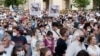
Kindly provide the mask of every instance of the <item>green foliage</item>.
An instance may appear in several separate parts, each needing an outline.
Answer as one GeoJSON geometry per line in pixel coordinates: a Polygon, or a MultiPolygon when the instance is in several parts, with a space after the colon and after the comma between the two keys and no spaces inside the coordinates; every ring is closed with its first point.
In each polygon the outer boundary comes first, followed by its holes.
{"type": "Polygon", "coordinates": [[[95,1],[95,5],[100,7],[100,0],[93,0],[94,3],[95,1]]]}
{"type": "Polygon", "coordinates": [[[5,0],[4,3],[5,6],[8,7],[11,5],[14,6],[20,6],[18,5],[26,3],[26,0],[5,0]]]}
{"type": "Polygon", "coordinates": [[[4,2],[4,0],[0,0],[0,4],[1,6],[4,2]]]}
{"type": "Polygon", "coordinates": [[[90,1],[88,0],[74,0],[74,6],[78,8],[85,8],[88,4],[89,6],[90,1]]]}

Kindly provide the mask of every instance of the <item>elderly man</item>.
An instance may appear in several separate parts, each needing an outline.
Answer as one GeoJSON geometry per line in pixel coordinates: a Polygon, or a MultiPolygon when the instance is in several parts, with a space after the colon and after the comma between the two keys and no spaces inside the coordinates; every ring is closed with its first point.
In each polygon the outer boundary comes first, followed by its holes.
{"type": "Polygon", "coordinates": [[[82,31],[80,30],[76,30],[73,36],[74,37],[74,41],[70,44],[66,52],[66,55],[64,56],[76,56],[79,51],[82,50],[86,50],[84,43],[83,44],[84,39],[84,35],[82,31]]]}
{"type": "Polygon", "coordinates": [[[9,35],[5,35],[2,40],[2,45],[3,45],[5,49],[4,49],[7,55],[7,56],[11,56],[12,51],[15,44],[13,44],[15,43],[11,41],[11,37],[9,35]]]}

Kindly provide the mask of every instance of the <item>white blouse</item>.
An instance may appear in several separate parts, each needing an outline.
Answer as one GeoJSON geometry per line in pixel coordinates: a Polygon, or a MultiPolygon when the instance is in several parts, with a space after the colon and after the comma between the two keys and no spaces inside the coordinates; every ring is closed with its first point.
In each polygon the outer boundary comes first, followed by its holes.
{"type": "Polygon", "coordinates": [[[92,46],[89,46],[87,49],[88,53],[95,56],[100,56],[100,48],[96,45],[95,44],[95,49],[92,48],[92,46]]]}

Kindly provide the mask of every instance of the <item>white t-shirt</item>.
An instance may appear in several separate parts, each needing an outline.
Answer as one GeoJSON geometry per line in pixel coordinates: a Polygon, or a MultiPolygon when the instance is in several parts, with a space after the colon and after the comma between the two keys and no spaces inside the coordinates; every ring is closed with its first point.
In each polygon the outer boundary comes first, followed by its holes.
{"type": "Polygon", "coordinates": [[[59,28],[56,32],[52,30],[53,34],[53,37],[57,39],[61,38],[60,37],[60,33],[58,32],[60,32],[59,28]]]}
{"type": "Polygon", "coordinates": [[[40,56],[38,52],[34,51],[34,55],[33,53],[32,56],[40,56]]]}
{"type": "Polygon", "coordinates": [[[85,45],[84,47],[84,43],[83,42],[80,46],[80,43],[77,41],[75,41],[71,43],[68,47],[66,51],[66,52],[65,56],[76,56],[80,50],[86,50],[85,45]]]}
{"type": "Polygon", "coordinates": [[[100,49],[96,44],[95,47],[97,49],[93,49],[92,46],[89,46],[87,49],[88,53],[95,56],[100,56],[100,49]]]}
{"type": "Polygon", "coordinates": [[[10,47],[6,48],[5,49],[7,56],[11,56],[11,55],[14,45],[10,45],[8,46],[10,47]]]}
{"type": "Polygon", "coordinates": [[[32,55],[32,56],[37,55],[35,53],[35,49],[37,41],[37,39],[33,37],[32,38],[31,43],[32,55]]]}
{"type": "Polygon", "coordinates": [[[26,38],[26,39],[29,45],[31,42],[31,36],[27,35],[26,38]]]}
{"type": "Polygon", "coordinates": [[[31,46],[33,49],[36,45],[37,39],[33,37],[32,38],[31,42],[31,46]]]}

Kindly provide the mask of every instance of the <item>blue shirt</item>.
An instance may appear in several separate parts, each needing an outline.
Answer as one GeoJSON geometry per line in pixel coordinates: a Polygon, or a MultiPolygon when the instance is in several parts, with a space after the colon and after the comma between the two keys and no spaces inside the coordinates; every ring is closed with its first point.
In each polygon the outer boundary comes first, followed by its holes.
{"type": "Polygon", "coordinates": [[[22,45],[27,44],[27,41],[25,37],[23,36],[18,36],[20,37],[16,36],[13,36],[12,39],[13,42],[14,40],[15,44],[21,44],[22,45]]]}

